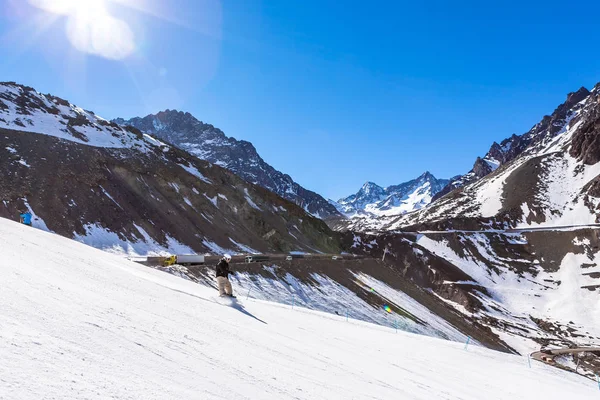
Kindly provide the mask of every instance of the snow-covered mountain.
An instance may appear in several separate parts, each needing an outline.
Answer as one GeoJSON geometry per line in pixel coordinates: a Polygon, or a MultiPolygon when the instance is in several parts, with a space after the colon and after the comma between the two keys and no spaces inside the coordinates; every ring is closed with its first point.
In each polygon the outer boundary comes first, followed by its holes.
{"type": "Polygon", "coordinates": [[[101,248],[112,249],[127,253],[145,254],[149,252],[224,252],[311,251],[340,252],[340,246],[324,222],[312,217],[299,207],[267,190],[249,183],[225,169],[202,160],[131,127],[122,127],[57,97],[38,93],[32,88],[12,83],[0,83],[0,216],[18,220],[19,210],[28,209],[35,214],[33,225],[101,248]]]}
{"type": "Polygon", "coordinates": [[[63,238],[0,219],[0,246],[3,256],[0,261],[2,339],[0,346],[3,367],[0,371],[0,398],[25,400],[54,399],[74,400],[102,398],[163,400],[178,399],[375,399],[419,399],[444,398],[450,400],[501,400],[539,398],[554,400],[594,398],[598,392],[596,382],[534,362],[530,368],[526,358],[494,351],[470,344],[467,352],[464,344],[398,331],[331,314],[268,302],[242,299],[243,306],[226,307],[214,301],[214,290],[128,261],[63,238]]]}
{"type": "Polygon", "coordinates": [[[364,215],[385,216],[399,215],[423,208],[429,204],[435,195],[448,185],[449,180],[435,178],[430,172],[426,172],[415,179],[404,183],[383,188],[372,182],[367,182],[363,186],[357,193],[332,203],[337,207],[339,211],[349,217],[364,215]]]}
{"type": "Polygon", "coordinates": [[[341,214],[326,200],[316,193],[306,189],[299,185],[288,175],[277,170],[263,160],[252,143],[226,136],[222,131],[212,125],[201,122],[189,113],[180,112],[175,110],[167,110],[156,114],[152,114],[142,118],[137,117],[127,120],[119,118],[113,121],[123,126],[132,126],[159,139],[164,140],[182,149],[199,158],[228,169],[249,182],[263,187],[295,203],[313,215],[324,220],[332,218],[342,218],[341,214]]]}

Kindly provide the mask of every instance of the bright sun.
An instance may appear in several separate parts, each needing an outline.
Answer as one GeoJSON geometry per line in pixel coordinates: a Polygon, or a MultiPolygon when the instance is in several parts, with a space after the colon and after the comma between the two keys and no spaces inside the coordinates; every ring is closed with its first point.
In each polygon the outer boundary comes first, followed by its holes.
{"type": "Polygon", "coordinates": [[[49,12],[67,17],[66,30],[68,39],[75,48],[81,51],[112,59],[123,59],[130,55],[135,49],[135,40],[133,32],[126,22],[111,15],[107,7],[108,0],[28,0],[32,5],[49,12]]]}

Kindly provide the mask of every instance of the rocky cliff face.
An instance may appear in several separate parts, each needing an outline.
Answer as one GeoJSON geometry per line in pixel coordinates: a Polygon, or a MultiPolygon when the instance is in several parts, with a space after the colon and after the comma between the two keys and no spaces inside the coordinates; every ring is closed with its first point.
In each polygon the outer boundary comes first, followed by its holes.
{"type": "Polygon", "coordinates": [[[321,196],[297,184],[289,175],[279,172],[261,158],[252,144],[246,141],[239,141],[231,137],[227,137],[222,131],[212,125],[201,122],[190,114],[172,110],[168,110],[144,117],[145,118],[119,119],[113,121],[123,126],[132,126],[144,132],[174,145],[201,159],[228,169],[249,182],[263,187],[295,203],[313,215],[321,219],[342,218],[341,214],[321,196]]]}

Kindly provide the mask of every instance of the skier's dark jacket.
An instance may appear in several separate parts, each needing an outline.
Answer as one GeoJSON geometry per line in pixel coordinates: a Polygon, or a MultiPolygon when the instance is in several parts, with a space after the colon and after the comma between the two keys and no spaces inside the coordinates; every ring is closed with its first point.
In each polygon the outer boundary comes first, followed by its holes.
{"type": "Polygon", "coordinates": [[[219,277],[223,277],[228,278],[229,272],[230,274],[229,268],[229,264],[224,258],[219,261],[219,262],[216,267],[216,276],[219,277]]]}

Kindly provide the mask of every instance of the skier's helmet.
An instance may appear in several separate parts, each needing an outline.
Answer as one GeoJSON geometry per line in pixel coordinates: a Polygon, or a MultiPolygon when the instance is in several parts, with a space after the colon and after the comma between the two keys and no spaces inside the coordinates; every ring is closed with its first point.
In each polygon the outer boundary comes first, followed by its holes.
{"type": "Polygon", "coordinates": [[[231,255],[227,254],[226,255],[225,253],[224,258],[227,262],[230,262],[231,260],[231,255]]]}

